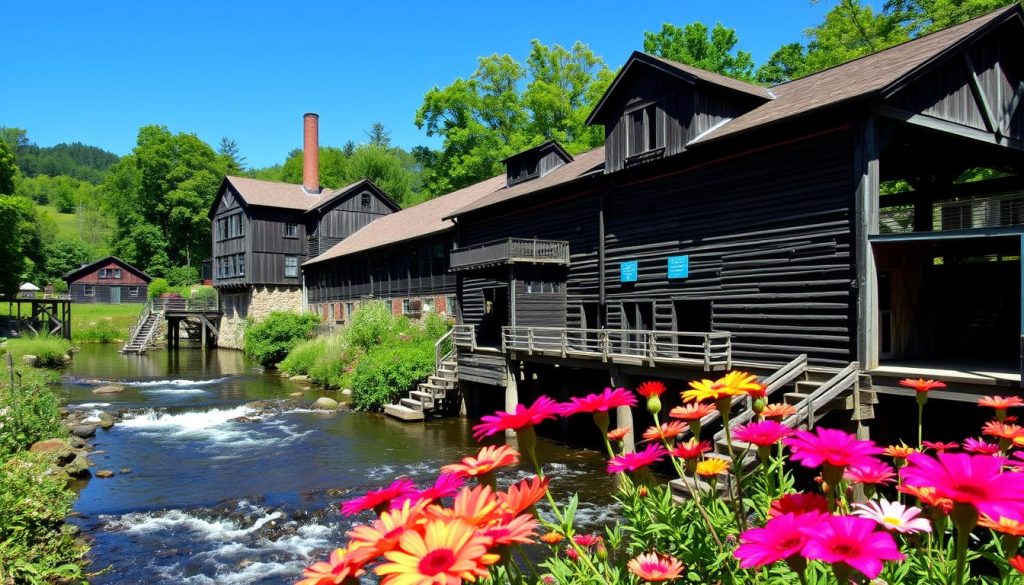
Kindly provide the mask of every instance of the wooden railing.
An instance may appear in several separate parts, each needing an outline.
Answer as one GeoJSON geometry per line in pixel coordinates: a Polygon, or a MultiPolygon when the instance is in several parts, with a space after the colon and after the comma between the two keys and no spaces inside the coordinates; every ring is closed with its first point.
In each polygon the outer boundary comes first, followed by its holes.
{"type": "Polygon", "coordinates": [[[843,392],[852,388],[854,389],[853,394],[854,410],[859,416],[860,394],[857,390],[858,378],[860,371],[859,362],[852,362],[819,387],[812,393],[795,405],[797,413],[788,417],[781,422],[785,425],[794,428],[802,422],[806,422],[808,429],[812,429],[816,421],[818,411],[843,392]]]}
{"type": "MultiPolygon", "coordinates": [[[[801,354],[760,382],[765,385],[765,393],[768,398],[782,388],[787,386],[801,376],[807,371],[807,354],[801,354]]],[[[730,427],[735,428],[752,420],[755,415],[750,398],[746,396],[732,398],[731,406],[735,407],[740,402],[745,402],[747,407],[730,418],[730,427]]],[[[721,413],[717,410],[700,419],[702,427],[720,418],[721,413]]],[[[715,434],[715,441],[722,441],[725,437],[724,429],[715,434]]]]}
{"type": "Polygon", "coordinates": [[[476,349],[476,338],[475,327],[472,325],[455,325],[452,330],[455,347],[460,348],[468,349],[472,351],[476,349]]]}
{"type": "MultiPolygon", "coordinates": [[[[135,339],[141,329],[146,323],[153,312],[153,300],[147,300],[143,307],[135,324],[129,328],[128,335],[122,347],[123,352],[136,341],[135,339]]],[[[144,348],[149,342],[155,330],[155,328],[150,331],[148,336],[141,343],[144,348]]]]}
{"type": "Polygon", "coordinates": [[[507,326],[502,329],[502,349],[506,352],[520,352],[600,359],[604,361],[625,358],[636,358],[652,364],[681,364],[702,366],[707,371],[732,368],[731,334],[727,332],[698,332],[532,327],[507,326]]]}
{"type": "Polygon", "coordinates": [[[219,306],[218,299],[214,298],[187,299],[185,298],[155,298],[151,300],[152,308],[153,312],[164,312],[168,311],[177,312],[215,312],[219,311],[219,306]]]}
{"type": "Polygon", "coordinates": [[[455,351],[455,345],[453,341],[454,329],[450,329],[440,338],[436,341],[434,346],[435,350],[435,372],[440,371],[440,366],[443,361],[451,357],[455,351]]]}
{"type": "Polygon", "coordinates": [[[452,250],[450,254],[450,269],[456,270],[479,266],[503,264],[522,262],[528,263],[569,264],[569,242],[562,241],[516,238],[508,238],[452,250]]]}

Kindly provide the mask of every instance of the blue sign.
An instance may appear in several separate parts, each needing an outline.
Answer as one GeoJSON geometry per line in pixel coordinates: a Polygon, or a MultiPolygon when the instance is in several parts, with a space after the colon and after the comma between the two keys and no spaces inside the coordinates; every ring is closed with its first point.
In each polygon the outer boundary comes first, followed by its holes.
{"type": "Polygon", "coordinates": [[[667,267],[667,274],[669,279],[680,278],[688,278],[689,274],[689,257],[685,255],[683,256],[672,256],[668,258],[667,267]]]}
{"type": "Polygon", "coordinates": [[[633,283],[637,282],[638,272],[638,261],[627,261],[620,263],[620,282],[627,283],[633,283]]]}

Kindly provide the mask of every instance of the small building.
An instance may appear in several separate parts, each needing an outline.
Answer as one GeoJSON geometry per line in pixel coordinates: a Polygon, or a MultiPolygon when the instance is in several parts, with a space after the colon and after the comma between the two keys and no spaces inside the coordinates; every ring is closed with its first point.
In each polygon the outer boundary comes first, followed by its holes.
{"type": "Polygon", "coordinates": [[[70,298],[75,302],[84,303],[107,303],[111,304],[128,303],[143,303],[147,299],[148,286],[152,279],[147,273],[114,256],[109,256],[66,273],[63,278],[68,285],[70,298]]]}

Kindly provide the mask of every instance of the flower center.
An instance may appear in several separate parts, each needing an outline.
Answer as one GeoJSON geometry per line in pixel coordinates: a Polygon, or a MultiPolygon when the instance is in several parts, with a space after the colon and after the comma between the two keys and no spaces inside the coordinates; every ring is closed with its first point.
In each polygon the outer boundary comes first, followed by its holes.
{"type": "Polygon", "coordinates": [[[859,548],[849,542],[837,542],[832,547],[833,552],[844,557],[849,557],[856,556],[859,548]]]}
{"type": "Polygon", "coordinates": [[[902,526],[903,522],[901,518],[889,516],[882,517],[883,522],[889,525],[896,526],[902,526]]]}
{"type": "Polygon", "coordinates": [[[794,537],[789,539],[788,539],[781,542],[778,547],[781,550],[787,550],[792,548],[799,547],[802,542],[802,539],[798,537],[794,537]]]}
{"type": "Polygon", "coordinates": [[[970,498],[984,498],[988,493],[983,486],[968,484],[959,484],[954,486],[954,490],[959,493],[969,497],[970,498]]]}
{"type": "Polygon", "coordinates": [[[450,549],[438,549],[430,552],[421,559],[418,566],[419,572],[424,575],[432,576],[448,570],[455,563],[455,557],[453,553],[450,549]]]}

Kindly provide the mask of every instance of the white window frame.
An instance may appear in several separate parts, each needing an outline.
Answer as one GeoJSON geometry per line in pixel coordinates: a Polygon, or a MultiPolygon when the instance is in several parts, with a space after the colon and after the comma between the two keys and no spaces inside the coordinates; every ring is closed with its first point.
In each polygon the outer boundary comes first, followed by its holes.
{"type": "Polygon", "coordinates": [[[284,276],[287,278],[294,278],[298,277],[298,255],[286,255],[284,261],[284,276]],[[294,262],[294,266],[289,266],[289,261],[294,262]]]}

